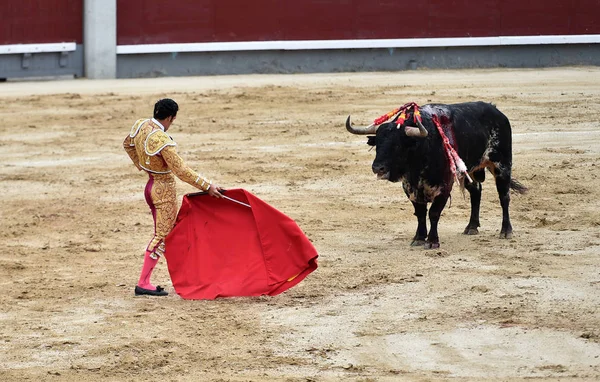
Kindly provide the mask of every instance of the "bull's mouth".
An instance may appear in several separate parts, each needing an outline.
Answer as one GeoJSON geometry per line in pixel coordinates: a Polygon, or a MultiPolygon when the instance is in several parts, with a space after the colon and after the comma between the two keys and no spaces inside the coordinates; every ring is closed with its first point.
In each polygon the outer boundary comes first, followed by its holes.
{"type": "Polygon", "coordinates": [[[387,180],[389,179],[390,171],[383,173],[376,173],[378,181],[379,180],[387,180]]]}

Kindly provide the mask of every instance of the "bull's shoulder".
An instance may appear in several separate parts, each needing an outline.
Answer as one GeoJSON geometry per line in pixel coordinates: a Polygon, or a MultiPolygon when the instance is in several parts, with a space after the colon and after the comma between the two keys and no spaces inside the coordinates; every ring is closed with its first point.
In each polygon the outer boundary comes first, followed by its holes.
{"type": "Polygon", "coordinates": [[[449,104],[430,104],[424,105],[421,109],[422,113],[429,116],[436,115],[439,117],[445,116],[452,120],[454,116],[462,116],[475,118],[480,115],[499,116],[503,116],[503,113],[492,103],[481,101],[475,101],[473,102],[469,102],[449,104]]]}
{"type": "Polygon", "coordinates": [[[451,110],[452,105],[444,104],[427,104],[420,107],[420,113],[426,116],[439,115],[437,116],[444,115],[449,115],[451,110]]]}

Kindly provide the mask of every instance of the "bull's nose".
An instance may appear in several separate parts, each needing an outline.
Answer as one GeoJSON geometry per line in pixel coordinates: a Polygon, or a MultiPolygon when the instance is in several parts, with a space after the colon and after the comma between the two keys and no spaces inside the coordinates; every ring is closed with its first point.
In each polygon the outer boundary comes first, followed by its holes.
{"type": "Polygon", "coordinates": [[[372,171],[376,174],[383,174],[387,172],[387,171],[384,165],[374,164],[372,166],[372,171]]]}

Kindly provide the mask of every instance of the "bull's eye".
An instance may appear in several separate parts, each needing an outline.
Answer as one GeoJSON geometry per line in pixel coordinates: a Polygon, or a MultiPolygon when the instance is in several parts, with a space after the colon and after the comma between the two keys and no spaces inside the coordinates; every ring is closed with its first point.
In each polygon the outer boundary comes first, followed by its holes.
{"type": "Polygon", "coordinates": [[[367,144],[371,146],[376,146],[376,136],[370,136],[366,137],[368,138],[367,144]]]}

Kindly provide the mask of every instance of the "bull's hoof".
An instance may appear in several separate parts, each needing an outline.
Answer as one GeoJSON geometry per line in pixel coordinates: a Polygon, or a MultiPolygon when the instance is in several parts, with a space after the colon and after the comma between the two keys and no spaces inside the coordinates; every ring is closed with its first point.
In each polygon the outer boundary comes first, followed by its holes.
{"type": "Polygon", "coordinates": [[[439,243],[435,243],[428,242],[424,243],[424,249],[437,249],[441,246],[440,245],[439,243]]]}
{"type": "Polygon", "coordinates": [[[413,239],[412,243],[411,241],[411,246],[413,247],[417,247],[422,246],[426,244],[426,241],[424,240],[417,239],[413,239]]]}
{"type": "Polygon", "coordinates": [[[478,235],[479,233],[477,228],[472,228],[468,226],[467,226],[464,231],[463,234],[468,235],[478,235]]]}
{"type": "Polygon", "coordinates": [[[502,239],[511,239],[513,235],[511,230],[507,232],[501,232],[499,237],[502,239]]]}

